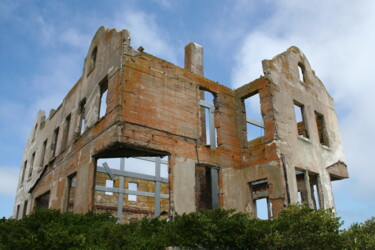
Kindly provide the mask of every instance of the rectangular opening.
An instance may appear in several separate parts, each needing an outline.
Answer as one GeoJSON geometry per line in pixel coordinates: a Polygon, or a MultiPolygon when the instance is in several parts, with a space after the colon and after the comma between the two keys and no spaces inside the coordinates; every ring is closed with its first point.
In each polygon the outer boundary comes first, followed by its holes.
{"type": "Polygon", "coordinates": [[[98,212],[111,212],[118,218],[119,222],[131,221],[139,219],[146,215],[163,216],[167,216],[169,212],[169,192],[168,157],[125,157],[123,158],[98,158],[96,170],[95,181],[94,209],[98,212]]]}
{"type": "Polygon", "coordinates": [[[249,183],[251,194],[251,198],[253,201],[253,206],[254,214],[257,218],[262,219],[269,219],[273,217],[272,210],[272,205],[269,200],[269,188],[268,181],[265,179],[261,179],[263,180],[259,180],[249,183]]]}
{"type": "Polygon", "coordinates": [[[54,131],[54,133],[52,142],[51,146],[52,148],[51,152],[52,150],[52,157],[55,157],[56,156],[57,146],[59,131],[59,127],[57,127],[54,131]]]}
{"type": "Polygon", "coordinates": [[[28,174],[28,178],[31,178],[33,172],[33,168],[35,161],[35,156],[36,152],[35,151],[32,155],[30,163],[29,173],[28,174]]]}
{"type": "Polygon", "coordinates": [[[316,123],[318,131],[318,133],[320,144],[327,146],[329,146],[327,133],[325,123],[324,116],[321,114],[315,111],[315,115],[316,123]]]}
{"type": "Polygon", "coordinates": [[[303,137],[305,138],[309,138],[309,137],[306,120],[305,117],[304,109],[304,105],[295,101],[294,102],[294,107],[296,123],[298,134],[298,135],[303,137]]]}
{"type": "Polygon", "coordinates": [[[86,126],[85,109],[86,111],[86,98],[85,98],[80,102],[79,107],[79,129],[78,127],[79,135],[80,135],[84,133],[86,126]]]}
{"type": "Polygon", "coordinates": [[[100,85],[100,95],[99,112],[99,119],[105,116],[106,112],[107,102],[106,103],[107,99],[108,87],[107,79],[105,79],[100,85]]]}
{"type": "Polygon", "coordinates": [[[210,148],[216,148],[217,146],[217,129],[215,126],[215,98],[214,94],[208,91],[204,90],[200,90],[201,94],[200,107],[201,105],[201,114],[200,118],[201,128],[201,141],[205,143],[205,145],[210,146],[210,148]]]}
{"type": "Polygon", "coordinates": [[[316,209],[322,208],[321,207],[323,203],[323,198],[320,190],[319,175],[315,173],[310,172],[306,170],[296,170],[297,189],[298,195],[298,202],[302,203],[306,203],[309,207],[316,209]]]}
{"type": "Polygon", "coordinates": [[[75,211],[74,210],[75,196],[76,191],[77,183],[76,173],[72,174],[73,175],[68,176],[67,181],[68,188],[67,189],[67,198],[66,207],[66,211],[71,212],[75,211]]]}
{"type": "Polygon", "coordinates": [[[256,205],[257,217],[257,218],[261,219],[266,220],[269,218],[268,215],[268,199],[266,198],[262,198],[255,200],[256,205]]]}
{"type": "MultiPolygon", "coordinates": [[[[133,191],[137,191],[138,189],[138,183],[130,182],[128,184],[128,190],[133,191]]],[[[135,195],[129,194],[128,196],[128,200],[131,201],[137,201],[137,195],[135,195]]]]}
{"type": "Polygon", "coordinates": [[[39,170],[40,171],[42,170],[44,166],[45,156],[46,151],[47,147],[47,141],[46,139],[43,143],[41,158],[39,170]]]}
{"type": "Polygon", "coordinates": [[[20,205],[21,204],[17,205],[17,208],[15,218],[16,220],[19,219],[20,205]]]}
{"type": "Polygon", "coordinates": [[[23,211],[22,218],[26,218],[25,217],[27,214],[27,210],[28,202],[27,199],[24,203],[23,211]]]}
{"type": "Polygon", "coordinates": [[[27,159],[24,163],[22,171],[21,182],[21,186],[24,180],[25,174],[27,167],[27,159]]]}
{"type": "Polygon", "coordinates": [[[41,209],[48,209],[49,207],[49,203],[50,193],[49,191],[39,196],[35,199],[35,207],[41,209]]]}
{"type": "Polygon", "coordinates": [[[246,128],[247,140],[250,141],[260,137],[264,136],[264,127],[263,118],[261,112],[261,106],[260,100],[259,93],[255,93],[250,96],[246,98],[243,98],[246,121],[246,128]]]}
{"type": "Polygon", "coordinates": [[[195,196],[196,210],[199,211],[208,210],[219,207],[218,202],[218,170],[214,168],[198,165],[196,165],[195,172],[195,196]]]}
{"type": "MultiPolygon", "coordinates": [[[[112,180],[106,180],[105,186],[108,188],[113,188],[114,186],[114,181],[112,180]]],[[[113,195],[113,192],[106,191],[105,194],[106,195],[113,195]]]]}
{"type": "Polygon", "coordinates": [[[63,151],[65,149],[67,145],[69,140],[70,124],[71,119],[71,115],[69,114],[66,118],[64,124],[63,138],[62,143],[62,147],[61,147],[63,151]]]}

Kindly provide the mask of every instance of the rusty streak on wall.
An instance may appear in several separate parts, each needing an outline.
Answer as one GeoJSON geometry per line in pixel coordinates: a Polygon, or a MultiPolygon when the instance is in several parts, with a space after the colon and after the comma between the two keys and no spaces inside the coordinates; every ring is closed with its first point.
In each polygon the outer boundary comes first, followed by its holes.
{"type": "MultiPolygon", "coordinates": [[[[197,211],[196,190],[197,166],[218,169],[217,197],[221,208],[235,208],[239,211],[256,212],[256,201],[252,197],[250,183],[267,179],[268,197],[272,216],[277,216],[280,209],[298,201],[298,187],[296,171],[302,170],[317,177],[322,208],[334,208],[331,180],[348,178],[333,100],[322,83],[315,75],[303,53],[296,47],[291,47],[286,51],[270,60],[263,60],[264,76],[234,90],[203,77],[203,48],[193,42],[186,46],[185,69],[141,51],[134,50],[130,45],[130,36],[127,30],[121,31],[100,27],[94,37],[86,57],[82,76],[67,95],[60,106],[46,117],[44,110],[39,112],[24,152],[13,217],[20,218],[16,210],[23,211],[24,204],[28,204],[27,215],[35,208],[37,198],[49,191],[49,208],[64,210],[67,206],[69,189],[69,177],[75,174],[76,184],[73,212],[82,213],[98,208],[112,210],[111,206],[97,203],[95,185],[102,178],[96,171],[97,159],[105,157],[168,156],[168,182],[169,197],[163,206],[169,208],[168,215],[172,216],[177,213],[197,211]],[[244,99],[259,92],[261,116],[264,127],[264,135],[248,142],[244,99]],[[215,95],[214,121],[212,125],[216,132],[217,148],[210,148],[203,139],[206,129],[201,105],[202,89],[215,95]],[[309,138],[299,135],[293,103],[302,104],[304,108],[305,128],[308,132],[309,138]],[[329,144],[321,144],[322,127],[317,128],[316,113],[324,118],[324,135],[329,144]],[[21,179],[25,167],[32,170],[30,178],[21,179]],[[104,87],[108,88],[105,104],[100,105],[104,87]],[[82,127],[82,103],[85,103],[84,116],[84,131],[82,127]],[[100,118],[99,113],[102,107],[106,108],[104,117],[100,118]],[[30,166],[31,158],[35,152],[34,166],[30,166]],[[303,77],[299,76],[298,67],[302,68],[303,77]],[[52,138],[58,128],[57,139],[52,138]],[[43,145],[46,140],[48,145],[44,151],[43,145]]],[[[124,213],[152,214],[152,201],[145,207],[124,208],[124,213]]]]}

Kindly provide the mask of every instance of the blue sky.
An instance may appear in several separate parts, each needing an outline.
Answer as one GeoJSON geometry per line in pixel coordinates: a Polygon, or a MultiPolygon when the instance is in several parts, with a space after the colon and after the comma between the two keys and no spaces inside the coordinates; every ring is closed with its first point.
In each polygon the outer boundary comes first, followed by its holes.
{"type": "Polygon", "coordinates": [[[338,215],[349,225],[353,222],[361,222],[375,215],[375,167],[373,162],[375,134],[375,101],[373,77],[375,46],[375,34],[373,30],[375,22],[375,1],[325,0],[306,1],[294,0],[283,1],[271,0],[258,1],[254,0],[207,0],[203,1],[187,0],[71,1],[33,1],[1,0],[0,5],[0,145],[0,216],[11,216],[23,150],[39,109],[48,111],[58,106],[66,94],[79,78],[82,72],[83,62],[92,38],[98,28],[103,25],[110,28],[127,29],[131,32],[133,47],[143,46],[145,51],[183,67],[184,46],[193,40],[204,47],[206,77],[232,88],[236,88],[262,75],[261,60],[270,59],[294,44],[305,53],[317,75],[323,82],[335,100],[350,175],[350,179],[332,183],[338,215]]]}

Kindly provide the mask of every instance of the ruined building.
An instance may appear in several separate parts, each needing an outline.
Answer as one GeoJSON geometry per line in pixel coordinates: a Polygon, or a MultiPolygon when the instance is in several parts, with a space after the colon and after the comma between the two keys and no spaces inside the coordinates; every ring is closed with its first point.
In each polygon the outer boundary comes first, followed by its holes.
{"type": "Polygon", "coordinates": [[[176,213],[192,212],[219,207],[227,209],[231,208],[260,215],[260,208],[270,218],[277,215],[280,210],[293,203],[306,202],[313,208],[334,208],[334,201],[331,182],[348,177],[333,99],[313,71],[303,53],[295,46],[272,59],[263,61],[263,76],[234,90],[205,78],[203,74],[203,48],[195,43],[188,44],[185,49],[185,69],[131,47],[129,32],[101,27],[94,36],[84,63],[83,74],[64,99],[61,105],[46,116],[44,111],[39,112],[24,152],[13,216],[20,219],[37,207],[82,213],[91,210],[98,212],[110,211],[123,222],[136,220],[143,216],[172,216],[176,213]]]}

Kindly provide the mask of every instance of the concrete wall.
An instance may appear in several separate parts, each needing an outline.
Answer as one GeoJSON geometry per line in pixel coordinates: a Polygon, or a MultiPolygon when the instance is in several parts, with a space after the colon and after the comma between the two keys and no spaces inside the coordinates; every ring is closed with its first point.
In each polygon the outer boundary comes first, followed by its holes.
{"type": "Polygon", "coordinates": [[[186,47],[185,70],[147,53],[132,50],[128,30],[118,31],[100,27],[94,37],[86,58],[82,77],[64,99],[62,105],[45,120],[43,111],[39,112],[37,118],[37,133],[32,132],[24,152],[23,161],[29,162],[34,151],[36,156],[32,177],[21,182],[22,167],[15,205],[14,216],[18,205],[22,205],[27,199],[30,209],[34,207],[35,198],[50,191],[50,208],[65,210],[67,199],[67,177],[77,172],[77,187],[75,193],[74,212],[80,213],[94,209],[94,199],[96,159],[103,157],[169,156],[169,214],[197,211],[195,177],[196,165],[219,170],[218,193],[219,206],[225,208],[235,208],[239,211],[256,212],[249,184],[261,180],[267,180],[267,197],[272,206],[272,215],[277,216],[279,210],[297,201],[297,187],[294,168],[305,169],[319,174],[324,194],[324,207],[334,206],[329,174],[336,173],[335,179],[344,178],[346,173],[337,121],[332,100],[319,80],[314,75],[302,53],[295,47],[269,61],[263,62],[265,76],[234,90],[228,88],[203,77],[203,49],[193,42],[186,47]],[[259,92],[265,135],[248,142],[246,135],[246,121],[244,98],[259,92]],[[214,94],[214,126],[217,133],[217,146],[206,145],[204,113],[200,103],[204,90],[214,94]],[[311,139],[305,141],[298,137],[293,110],[293,99],[305,103],[311,139]],[[325,116],[330,147],[321,146],[313,129],[315,120],[311,118],[315,110],[325,116]],[[105,81],[108,86],[106,115],[99,120],[101,86],[105,81]],[[86,97],[86,110],[85,114],[87,127],[83,134],[79,134],[80,114],[79,104],[86,97]],[[71,123],[66,147],[62,148],[65,120],[70,113],[71,123]],[[296,68],[301,61],[305,67],[306,83],[299,83],[296,68]],[[55,157],[51,155],[51,144],[54,130],[60,128],[55,157]],[[47,138],[48,142],[43,167],[41,161],[43,143],[47,138]],[[325,169],[330,166],[330,172],[325,169]]]}

